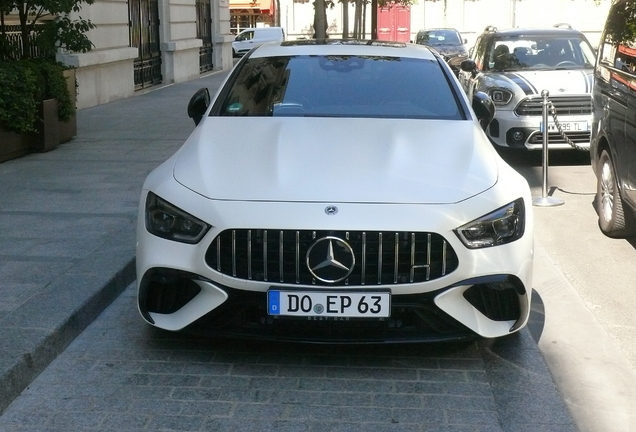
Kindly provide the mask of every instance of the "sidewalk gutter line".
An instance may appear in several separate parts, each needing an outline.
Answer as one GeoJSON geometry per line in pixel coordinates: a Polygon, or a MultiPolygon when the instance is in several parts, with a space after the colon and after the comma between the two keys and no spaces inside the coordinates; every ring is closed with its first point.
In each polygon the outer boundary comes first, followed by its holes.
{"type": "Polygon", "coordinates": [[[47,329],[35,342],[20,353],[16,352],[12,357],[9,368],[0,374],[0,388],[4,390],[0,394],[0,415],[41,372],[92,322],[100,315],[102,311],[124,291],[135,279],[135,258],[131,257],[120,269],[114,272],[112,277],[104,284],[96,289],[68,318],[52,329],[47,329]]]}

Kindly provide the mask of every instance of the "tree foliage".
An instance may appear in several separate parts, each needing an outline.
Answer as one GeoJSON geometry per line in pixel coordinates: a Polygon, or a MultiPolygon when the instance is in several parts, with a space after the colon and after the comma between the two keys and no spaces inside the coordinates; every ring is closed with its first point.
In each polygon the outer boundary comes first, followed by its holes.
{"type": "Polygon", "coordinates": [[[60,47],[76,52],[87,52],[94,46],[85,34],[96,26],[89,20],[85,20],[80,16],[76,19],[71,19],[70,15],[79,13],[83,4],[93,4],[95,0],[0,0],[0,49],[4,50],[3,54],[24,59],[33,57],[31,46],[32,40],[37,40],[38,50],[42,52],[53,52],[60,47]],[[17,53],[9,51],[16,48],[8,41],[5,19],[10,15],[17,15],[22,39],[21,51],[17,53]]]}
{"type": "Polygon", "coordinates": [[[85,52],[91,50],[93,46],[86,33],[95,26],[88,20],[83,19],[78,14],[84,4],[92,4],[95,0],[0,0],[0,91],[0,122],[5,127],[18,132],[27,132],[36,130],[40,121],[38,109],[44,99],[58,99],[58,116],[61,121],[68,121],[75,111],[75,97],[69,90],[64,74],[65,66],[55,61],[54,57],[57,49],[62,48],[77,52],[85,52]],[[16,37],[16,31],[10,32],[8,26],[17,24],[19,28],[20,37],[16,37]]]}
{"type": "Polygon", "coordinates": [[[608,17],[605,30],[607,39],[614,44],[629,45],[636,41],[636,1],[631,0],[619,2],[613,7],[613,13],[609,14],[608,17]]]}

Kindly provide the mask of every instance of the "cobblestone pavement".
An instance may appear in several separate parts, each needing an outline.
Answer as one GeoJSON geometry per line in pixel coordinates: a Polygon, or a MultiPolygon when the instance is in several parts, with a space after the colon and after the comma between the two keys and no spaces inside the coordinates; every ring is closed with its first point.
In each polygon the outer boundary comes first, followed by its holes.
{"type": "Polygon", "coordinates": [[[0,430],[4,432],[135,431],[322,431],[533,432],[567,432],[576,430],[529,331],[496,341],[485,340],[458,344],[354,346],[299,345],[206,339],[159,331],[143,323],[136,310],[134,289],[132,285],[66,349],[9,407],[0,418],[0,430]]]}

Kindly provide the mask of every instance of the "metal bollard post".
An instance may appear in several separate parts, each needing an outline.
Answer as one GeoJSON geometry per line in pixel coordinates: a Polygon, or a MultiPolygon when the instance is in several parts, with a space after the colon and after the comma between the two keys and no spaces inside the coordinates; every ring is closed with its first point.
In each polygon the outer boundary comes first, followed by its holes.
{"type": "Polygon", "coordinates": [[[542,121],[543,145],[543,161],[542,165],[543,171],[543,175],[542,196],[533,199],[533,205],[536,206],[548,207],[553,206],[563,205],[564,201],[556,197],[548,196],[548,190],[547,186],[548,180],[548,102],[549,91],[544,89],[541,93],[543,100],[543,117],[542,121]]]}

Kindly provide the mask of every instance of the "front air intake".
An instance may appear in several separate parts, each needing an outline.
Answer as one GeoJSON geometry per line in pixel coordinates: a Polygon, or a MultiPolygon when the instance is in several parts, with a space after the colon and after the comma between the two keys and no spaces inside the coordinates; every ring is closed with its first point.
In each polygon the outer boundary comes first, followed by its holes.
{"type": "Polygon", "coordinates": [[[503,321],[518,320],[521,315],[521,309],[519,295],[515,286],[507,281],[502,282],[478,284],[472,286],[464,292],[464,298],[473,306],[488,318],[494,321],[503,321]]]}
{"type": "Polygon", "coordinates": [[[149,312],[165,314],[170,314],[177,311],[195,297],[202,290],[193,280],[195,275],[185,272],[169,269],[163,269],[157,268],[149,271],[145,274],[140,285],[139,296],[142,313],[149,312]]]}

